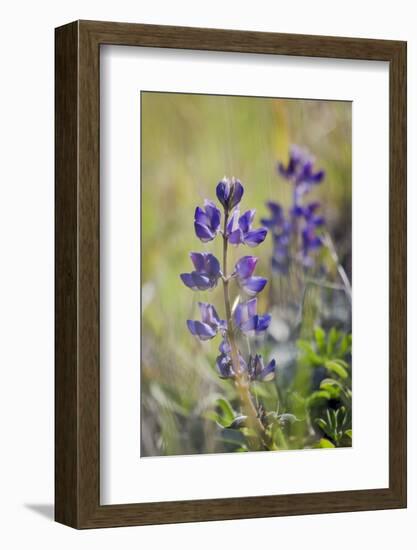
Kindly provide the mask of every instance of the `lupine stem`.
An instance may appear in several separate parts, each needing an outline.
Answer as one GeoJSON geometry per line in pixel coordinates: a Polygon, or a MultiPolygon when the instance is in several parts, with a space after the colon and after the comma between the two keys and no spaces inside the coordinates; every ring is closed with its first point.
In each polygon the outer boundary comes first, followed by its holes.
{"type": "Polygon", "coordinates": [[[227,334],[231,350],[231,358],[233,370],[235,374],[234,381],[245,412],[247,416],[249,425],[259,437],[261,447],[265,447],[264,437],[265,429],[258,415],[250,394],[249,387],[249,381],[245,373],[241,372],[239,356],[238,350],[235,338],[234,328],[229,291],[229,281],[227,267],[228,246],[227,229],[227,225],[229,216],[229,212],[225,209],[223,239],[223,286],[227,328],[227,334]]]}

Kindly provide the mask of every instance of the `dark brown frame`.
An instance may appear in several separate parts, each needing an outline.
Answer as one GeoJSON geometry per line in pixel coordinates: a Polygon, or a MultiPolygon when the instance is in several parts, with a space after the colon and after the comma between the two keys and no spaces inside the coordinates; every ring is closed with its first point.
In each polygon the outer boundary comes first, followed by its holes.
{"type": "Polygon", "coordinates": [[[253,32],[87,21],[77,21],[56,29],[56,103],[56,369],[55,436],[56,440],[55,485],[55,521],[77,528],[90,528],[199,521],[398,508],[406,508],[406,42],[253,32]],[[390,101],[390,274],[389,455],[389,488],[321,493],[118,505],[100,505],[99,496],[99,154],[99,52],[101,44],[109,44],[331,58],[389,61],[390,101]]]}

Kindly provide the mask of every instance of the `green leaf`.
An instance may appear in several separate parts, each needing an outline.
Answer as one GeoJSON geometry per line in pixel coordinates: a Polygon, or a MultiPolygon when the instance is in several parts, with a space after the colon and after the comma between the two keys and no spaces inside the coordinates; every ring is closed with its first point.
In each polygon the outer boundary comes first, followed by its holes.
{"type": "Polygon", "coordinates": [[[315,421],[318,426],[324,431],[327,433],[328,426],[326,422],[321,418],[317,418],[315,421]]]}
{"type": "Polygon", "coordinates": [[[351,351],[351,335],[349,334],[345,334],[342,339],[339,348],[339,355],[343,356],[347,354],[347,353],[351,351]]]}
{"type": "Polygon", "coordinates": [[[329,400],[331,397],[330,393],[324,390],[314,391],[309,397],[308,400],[308,405],[309,407],[329,400]]]}
{"type": "Polygon", "coordinates": [[[347,435],[351,440],[352,438],[352,429],[349,429],[345,431],[345,435],[347,435]]]}
{"type": "Polygon", "coordinates": [[[330,360],[325,362],[325,368],[330,371],[334,373],[338,376],[343,379],[345,379],[348,377],[348,373],[344,366],[342,366],[340,361],[336,360],[330,360]]]}
{"type": "Polygon", "coordinates": [[[323,360],[314,350],[311,344],[308,342],[304,340],[298,340],[297,343],[298,348],[303,352],[305,356],[309,361],[315,365],[321,365],[323,364],[323,360]]]}
{"type": "Polygon", "coordinates": [[[335,350],[335,346],[337,342],[339,339],[339,334],[335,327],[332,327],[329,332],[328,334],[327,345],[327,356],[330,357],[332,356],[335,350]]]}
{"type": "Polygon", "coordinates": [[[323,438],[316,444],[316,448],[335,448],[335,446],[332,442],[325,438],[323,438]]]}
{"type": "Polygon", "coordinates": [[[233,409],[229,401],[224,398],[219,398],[216,403],[217,406],[221,409],[222,415],[222,420],[225,424],[226,426],[231,424],[235,418],[235,414],[233,409]]]}
{"type": "Polygon", "coordinates": [[[316,327],[314,331],[318,350],[321,354],[324,354],[326,349],[325,344],[325,331],[320,327],[316,327]]]}

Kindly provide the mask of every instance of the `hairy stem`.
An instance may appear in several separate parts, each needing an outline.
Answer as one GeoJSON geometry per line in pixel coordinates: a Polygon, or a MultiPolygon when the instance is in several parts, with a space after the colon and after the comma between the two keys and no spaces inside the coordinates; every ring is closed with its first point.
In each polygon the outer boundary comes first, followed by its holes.
{"type": "Polygon", "coordinates": [[[265,445],[263,437],[265,429],[257,414],[257,412],[251,397],[249,389],[249,381],[245,373],[241,373],[238,349],[235,338],[234,327],[229,291],[229,283],[227,267],[228,241],[226,233],[228,220],[228,213],[225,209],[223,239],[223,286],[227,328],[227,334],[231,350],[231,358],[233,370],[235,374],[234,380],[244,411],[247,415],[249,427],[253,429],[259,438],[259,447],[263,448],[265,445]]]}

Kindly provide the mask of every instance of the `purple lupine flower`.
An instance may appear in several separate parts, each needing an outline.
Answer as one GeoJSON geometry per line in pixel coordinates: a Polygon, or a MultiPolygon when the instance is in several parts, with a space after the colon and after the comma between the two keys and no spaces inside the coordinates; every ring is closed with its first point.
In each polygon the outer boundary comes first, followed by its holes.
{"type": "Polygon", "coordinates": [[[321,182],[324,178],[325,174],[323,170],[314,171],[314,158],[305,150],[295,145],[290,148],[290,157],[287,167],[282,163],[278,163],[278,172],[286,179],[293,183],[293,201],[287,217],[280,203],[267,202],[271,214],[270,218],[264,218],[260,221],[264,226],[271,230],[273,238],[273,252],[271,262],[273,271],[287,275],[292,261],[297,259],[306,267],[312,267],[314,263],[310,253],[322,245],[322,240],[316,229],[325,224],[325,219],[321,216],[317,216],[316,212],[319,207],[319,203],[313,202],[304,206],[301,200],[303,195],[310,191],[312,186],[321,182]]]}
{"type": "Polygon", "coordinates": [[[215,238],[220,229],[220,224],[221,216],[220,211],[214,203],[206,199],[204,202],[204,209],[197,207],[195,211],[194,226],[197,237],[203,242],[209,242],[215,238]]]}
{"type": "Polygon", "coordinates": [[[302,241],[302,249],[301,251],[303,264],[307,267],[313,266],[313,261],[309,253],[320,248],[323,244],[321,236],[317,233],[317,229],[321,227],[325,224],[325,220],[323,216],[316,215],[316,211],[320,208],[320,203],[316,202],[312,202],[302,209],[302,213],[300,215],[304,218],[305,224],[301,231],[302,241]]]}
{"type": "Polygon", "coordinates": [[[290,253],[289,248],[291,240],[291,236],[293,229],[293,225],[290,221],[286,219],[284,211],[281,205],[272,201],[266,203],[270,211],[272,217],[268,218],[264,218],[260,221],[263,225],[271,230],[273,237],[273,253],[271,263],[274,271],[283,274],[288,274],[290,259],[290,253]]]}
{"type": "MultiPolygon", "coordinates": [[[[220,355],[216,359],[216,366],[218,373],[220,377],[225,379],[230,378],[234,378],[235,373],[230,355],[231,351],[231,347],[227,339],[224,334],[223,339],[219,346],[220,355]]],[[[239,351],[239,361],[240,373],[247,371],[247,364],[242,356],[239,351]]]]}
{"type": "Polygon", "coordinates": [[[216,257],[210,253],[198,253],[194,252],[189,254],[195,268],[195,271],[188,273],[182,273],[180,276],[184,284],[193,290],[206,290],[214,288],[217,284],[218,280],[221,275],[220,264],[216,257]]]}
{"type": "Polygon", "coordinates": [[[314,251],[322,247],[323,243],[322,238],[316,234],[316,227],[312,224],[308,224],[302,231],[302,246],[303,264],[307,267],[313,266],[313,261],[310,256],[310,252],[314,251]]]}
{"type": "Polygon", "coordinates": [[[220,354],[216,359],[216,367],[218,374],[220,378],[225,379],[233,378],[235,374],[233,368],[231,359],[229,355],[225,354],[220,354]]]}
{"type": "Polygon", "coordinates": [[[268,328],[271,318],[269,314],[262,316],[257,314],[257,298],[254,298],[248,301],[238,304],[234,313],[234,317],[236,325],[241,331],[250,335],[257,335],[263,332],[268,328]]]}
{"type": "Polygon", "coordinates": [[[276,362],[273,358],[265,368],[264,364],[263,359],[261,355],[257,354],[254,356],[250,356],[249,361],[247,367],[248,371],[248,375],[251,380],[262,381],[266,382],[268,381],[272,381],[275,377],[276,362]]]}
{"type": "Polygon", "coordinates": [[[322,216],[316,216],[316,212],[320,207],[320,202],[312,202],[302,209],[302,214],[307,222],[314,225],[314,226],[319,227],[325,225],[325,218],[322,216]]]}
{"type": "Polygon", "coordinates": [[[265,240],[268,230],[264,227],[257,229],[251,229],[256,210],[252,210],[246,211],[243,215],[239,217],[239,210],[236,209],[230,219],[227,226],[226,232],[229,242],[234,245],[245,244],[251,247],[257,246],[265,240]]]}
{"type": "MultiPolygon", "coordinates": [[[[234,378],[236,374],[234,369],[230,355],[224,354],[220,354],[216,359],[216,367],[220,378],[226,379],[230,378],[234,378]]],[[[245,361],[243,357],[239,354],[239,374],[243,373],[247,371],[247,366],[245,361]]]]}
{"type": "Polygon", "coordinates": [[[290,150],[290,158],[287,166],[280,162],[278,164],[278,171],[280,175],[294,184],[293,196],[294,198],[294,205],[298,205],[300,197],[309,191],[312,185],[318,184],[324,179],[325,173],[322,169],[315,172],[313,168],[314,164],[314,158],[305,150],[295,145],[293,145],[290,150]]]}
{"type": "Polygon", "coordinates": [[[283,207],[278,203],[271,201],[267,201],[266,205],[269,209],[271,214],[271,218],[262,218],[260,221],[263,226],[269,229],[275,229],[282,226],[285,221],[285,215],[283,207]]]}
{"type": "Polygon", "coordinates": [[[225,178],[219,182],[216,188],[216,194],[219,201],[223,206],[226,211],[230,211],[241,201],[244,191],[244,189],[240,181],[234,178],[231,179],[225,178]]]}
{"type": "Polygon", "coordinates": [[[250,296],[254,296],[263,290],[267,282],[267,279],[257,276],[252,276],[259,258],[252,256],[243,256],[236,264],[232,276],[237,278],[238,285],[250,296]]]}
{"type": "Polygon", "coordinates": [[[203,341],[213,338],[219,331],[224,333],[226,329],[226,322],[220,319],[213,305],[199,302],[199,305],[202,321],[187,320],[187,325],[191,333],[203,341]]]}

